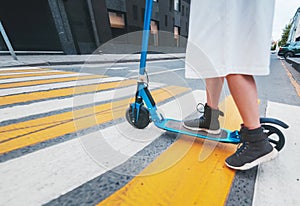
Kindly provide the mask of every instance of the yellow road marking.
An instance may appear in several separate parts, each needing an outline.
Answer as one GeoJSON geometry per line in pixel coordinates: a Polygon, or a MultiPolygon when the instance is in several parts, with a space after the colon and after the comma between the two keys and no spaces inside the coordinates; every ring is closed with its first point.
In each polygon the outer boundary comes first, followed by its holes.
{"type": "Polygon", "coordinates": [[[51,98],[67,96],[81,94],[90,92],[94,92],[113,88],[123,86],[127,86],[131,85],[136,84],[136,80],[126,80],[122,81],[111,82],[96,84],[81,86],[71,87],[67,88],[55,89],[47,91],[41,91],[22,94],[20,94],[5,96],[0,97],[0,106],[18,103],[21,103],[30,101],[47,99],[51,98]]]}
{"type": "Polygon", "coordinates": [[[44,76],[54,75],[65,74],[74,74],[74,72],[66,72],[60,71],[62,72],[45,72],[39,73],[23,74],[8,75],[4,75],[0,76],[0,79],[9,79],[18,78],[29,77],[44,76]]]}
{"type": "Polygon", "coordinates": [[[46,79],[40,80],[35,80],[22,82],[8,83],[0,84],[0,89],[13,88],[29,86],[39,85],[52,83],[56,83],[73,81],[84,80],[102,78],[106,77],[108,76],[100,75],[86,75],[84,76],[67,77],[61,78],[46,79]]]}
{"type": "Polygon", "coordinates": [[[0,71],[0,74],[11,73],[18,73],[25,72],[23,73],[30,72],[34,72],[45,71],[49,71],[49,69],[18,69],[20,70],[16,69],[11,69],[13,70],[4,70],[0,71]]]}
{"type": "MultiPolygon", "coordinates": [[[[218,143],[201,139],[197,139],[187,136],[183,136],[175,143],[125,186],[97,205],[145,205],[149,206],[164,205],[224,205],[226,201],[235,172],[225,166],[224,159],[236,150],[234,145],[218,143]],[[203,151],[203,147],[209,147],[211,154],[205,159],[199,160],[199,152],[203,151]]],[[[224,123],[224,127],[232,130],[239,129],[241,120],[232,98],[226,98],[224,103],[219,107],[224,108],[226,113],[224,123]]]]}
{"type": "MultiPolygon", "coordinates": [[[[99,105],[91,107],[46,117],[10,125],[6,126],[0,127],[0,154],[1,154],[41,142],[71,133],[113,120],[124,116],[125,112],[129,105],[129,102],[132,102],[132,98],[99,105]]],[[[188,88],[172,86],[152,91],[154,99],[158,102],[165,100],[182,93],[188,91],[188,88]]]]}

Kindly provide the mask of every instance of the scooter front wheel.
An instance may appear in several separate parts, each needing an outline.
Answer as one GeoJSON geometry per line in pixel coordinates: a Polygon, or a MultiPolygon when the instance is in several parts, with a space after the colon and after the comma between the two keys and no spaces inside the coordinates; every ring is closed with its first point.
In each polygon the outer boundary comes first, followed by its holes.
{"type": "Polygon", "coordinates": [[[137,109],[134,108],[134,109],[130,106],[126,111],[126,118],[129,123],[134,127],[139,129],[143,129],[149,125],[150,121],[150,117],[149,112],[147,108],[143,106],[141,106],[139,110],[138,115],[137,114],[137,109]]]}

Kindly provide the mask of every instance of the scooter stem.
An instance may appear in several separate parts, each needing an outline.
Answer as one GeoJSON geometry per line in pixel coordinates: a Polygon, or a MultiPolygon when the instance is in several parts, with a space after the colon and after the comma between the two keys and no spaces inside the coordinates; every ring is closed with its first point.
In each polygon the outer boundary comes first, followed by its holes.
{"type": "Polygon", "coordinates": [[[153,0],[146,0],[145,10],[144,19],[143,31],[142,44],[141,52],[140,65],[139,75],[142,76],[146,75],[145,74],[146,62],[148,47],[149,38],[150,28],[151,21],[152,11],[153,0]]]}

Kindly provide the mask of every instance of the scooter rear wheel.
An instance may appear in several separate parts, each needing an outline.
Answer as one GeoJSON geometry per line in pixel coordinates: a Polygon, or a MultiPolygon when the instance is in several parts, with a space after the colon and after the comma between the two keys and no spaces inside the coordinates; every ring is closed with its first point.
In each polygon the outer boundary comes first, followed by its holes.
{"type": "Polygon", "coordinates": [[[136,112],[137,112],[135,108],[133,112],[133,110],[131,106],[126,110],[126,118],[129,123],[134,127],[139,129],[143,129],[149,125],[150,121],[150,117],[149,112],[147,108],[143,106],[140,107],[140,109],[137,120],[133,117],[136,117],[136,112]]]}
{"type": "Polygon", "coordinates": [[[285,138],[282,132],[277,128],[273,126],[269,125],[266,124],[265,126],[263,123],[264,132],[267,134],[269,142],[274,145],[275,149],[277,149],[279,152],[284,146],[285,142],[285,138]]]}

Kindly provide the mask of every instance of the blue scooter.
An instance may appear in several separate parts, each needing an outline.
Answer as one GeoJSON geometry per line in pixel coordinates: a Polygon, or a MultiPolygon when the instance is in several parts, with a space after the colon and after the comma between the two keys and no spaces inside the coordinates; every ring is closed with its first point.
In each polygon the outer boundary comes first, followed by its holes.
{"type": "MultiPolygon", "coordinates": [[[[148,126],[151,121],[158,127],[169,132],[177,133],[210,140],[215,141],[226,143],[238,144],[241,142],[240,135],[238,131],[232,131],[225,129],[221,129],[221,133],[217,135],[209,134],[205,132],[188,130],[182,126],[182,121],[163,117],[163,115],[158,113],[157,110],[156,104],[148,88],[147,80],[148,78],[145,70],[146,66],[146,61],[147,55],[149,34],[150,28],[152,9],[153,0],[146,0],[145,14],[144,19],[144,28],[143,32],[141,54],[139,71],[139,75],[137,83],[137,91],[135,97],[135,102],[130,104],[129,108],[126,111],[126,118],[129,123],[134,127],[139,129],[143,129],[148,126]]],[[[282,132],[276,127],[273,125],[277,125],[286,129],[290,126],[279,120],[272,118],[260,118],[260,122],[264,129],[264,131],[268,136],[269,141],[274,144],[274,147],[279,151],[282,149],[285,143],[285,138],[282,132]],[[274,135],[277,135],[277,138],[274,138],[274,135]]]]}

